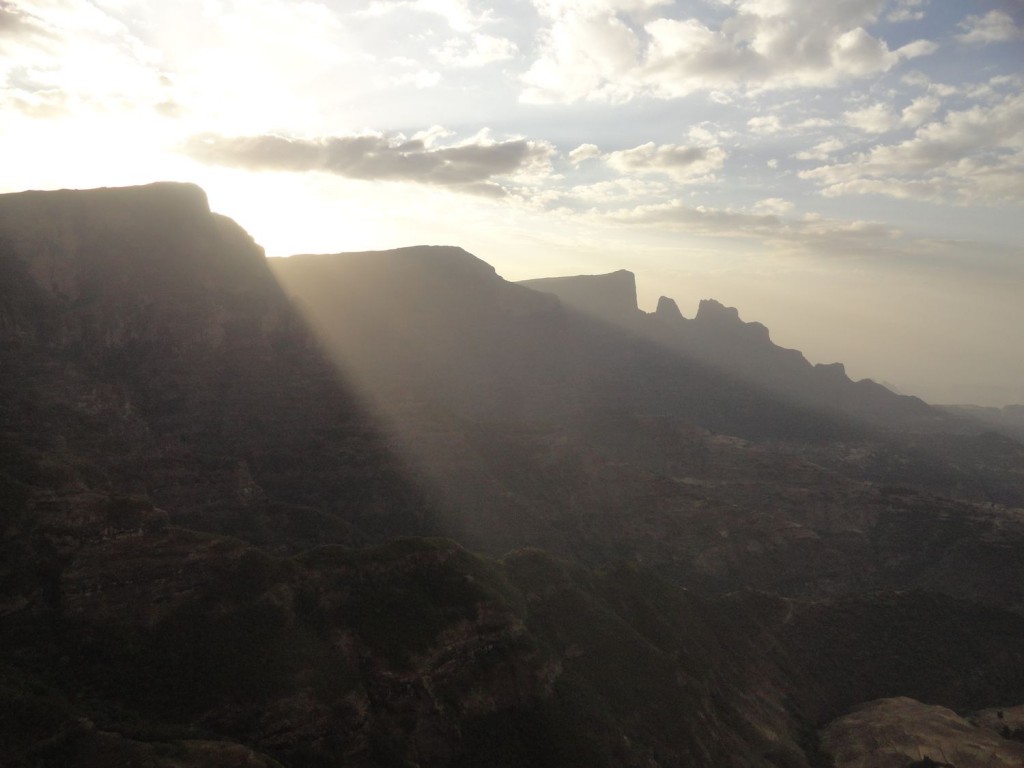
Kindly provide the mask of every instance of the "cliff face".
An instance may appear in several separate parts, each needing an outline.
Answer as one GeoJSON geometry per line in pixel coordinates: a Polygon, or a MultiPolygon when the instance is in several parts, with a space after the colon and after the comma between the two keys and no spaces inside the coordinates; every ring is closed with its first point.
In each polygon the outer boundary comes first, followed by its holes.
{"type": "Polygon", "coordinates": [[[619,270],[608,274],[567,277],[544,278],[522,281],[519,284],[534,290],[555,295],[568,307],[592,317],[620,324],[634,319],[638,315],[637,294],[634,274],[626,270],[619,270]]]}
{"type": "MultiPolygon", "coordinates": [[[[7,364],[0,373],[0,420],[10,439],[5,442],[8,466],[17,467],[16,482],[43,485],[20,506],[33,509],[55,494],[73,504],[81,492],[142,496],[169,513],[171,521],[208,530],[268,537],[282,525],[296,535],[305,525],[312,542],[347,538],[353,519],[384,496],[394,500],[395,515],[423,514],[415,491],[404,481],[372,418],[351,395],[273,279],[260,249],[236,224],[209,212],[203,192],[192,186],[159,184],[135,189],[0,195],[0,346],[7,364]],[[309,436],[317,431],[334,430],[330,455],[319,455],[309,436]],[[294,470],[299,458],[312,460],[302,478],[294,470]],[[319,530],[300,522],[320,518],[319,530]]],[[[373,536],[375,520],[362,527],[373,536]]]]}

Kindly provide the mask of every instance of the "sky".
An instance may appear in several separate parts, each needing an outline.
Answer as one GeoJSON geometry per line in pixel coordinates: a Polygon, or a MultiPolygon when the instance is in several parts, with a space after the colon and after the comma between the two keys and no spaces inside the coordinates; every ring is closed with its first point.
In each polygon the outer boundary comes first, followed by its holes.
{"type": "Polygon", "coordinates": [[[641,308],[652,311],[659,295],[672,296],[690,317],[701,298],[715,298],[770,328],[775,343],[802,350],[813,363],[844,362],[852,378],[868,377],[935,403],[1024,404],[1024,0],[257,0],[0,0],[0,191],[117,186],[163,180],[194,181],[206,190],[213,209],[239,221],[272,256],[444,243],[463,246],[511,280],[629,269],[636,274],[641,308]]]}

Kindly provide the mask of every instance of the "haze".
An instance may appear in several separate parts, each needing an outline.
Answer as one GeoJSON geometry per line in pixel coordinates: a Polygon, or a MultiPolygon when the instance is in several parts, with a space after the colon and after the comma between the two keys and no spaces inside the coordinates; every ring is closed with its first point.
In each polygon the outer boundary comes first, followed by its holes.
{"type": "Polygon", "coordinates": [[[1017,2],[715,0],[670,3],[657,0],[541,0],[493,3],[464,0],[369,0],[365,2],[199,1],[158,4],[128,0],[0,2],[0,190],[111,186],[169,179],[197,182],[208,191],[213,209],[232,216],[274,255],[384,248],[423,243],[457,244],[492,264],[508,280],[628,269],[636,273],[642,307],[652,310],[659,295],[673,296],[691,317],[700,298],[713,297],[769,327],[776,343],[801,349],[812,362],[842,361],[853,378],[869,377],[929,400],[997,405],[1024,401],[1022,203],[1024,196],[1024,8],[1017,2]]]}

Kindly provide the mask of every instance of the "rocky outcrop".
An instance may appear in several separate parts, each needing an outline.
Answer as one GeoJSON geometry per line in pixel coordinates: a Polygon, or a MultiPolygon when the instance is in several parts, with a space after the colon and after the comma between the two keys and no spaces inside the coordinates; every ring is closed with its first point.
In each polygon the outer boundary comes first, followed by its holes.
{"type": "Polygon", "coordinates": [[[951,765],[960,768],[1009,768],[1024,763],[1024,745],[1004,738],[996,731],[978,725],[944,707],[924,704],[905,696],[868,702],[830,723],[822,732],[822,747],[832,757],[835,768],[853,768],[867,764],[881,768],[905,768],[910,765],[951,765]]]}
{"type": "Polygon", "coordinates": [[[669,323],[680,324],[685,323],[685,319],[680,311],[676,302],[669,297],[661,296],[658,301],[655,312],[655,316],[659,319],[669,323]]]}
{"type": "Polygon", "coordinates": [[[733,307],[727,307],[713,299],[704,299],[700,301],[697,313],[694,319],[696,324],[712,328],[719,333],[730,333],[766,346],[770,344],[768,329],[760,323],[752,322],[745,323],[740,319],[738,310],[733,307]]]}
{"type": "Polygon", "coordinates": [[[537,291],[556,295],[567,307],[598,319],[618,324],[634,321],[639,313],[637,302],[635,275],[626,269],[606,274],[533,279],[519,282],[519,284],[537,291]]]}

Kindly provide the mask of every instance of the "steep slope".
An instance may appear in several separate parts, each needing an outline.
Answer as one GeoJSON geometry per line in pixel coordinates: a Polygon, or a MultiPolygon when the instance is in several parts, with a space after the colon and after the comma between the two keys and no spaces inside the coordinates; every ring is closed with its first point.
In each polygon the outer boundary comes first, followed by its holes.
{"type": "Polygon", "coordinates": [[[170,756],[197,764],[232,756],[259,764],[382,766],[578,766],[661,765],[808,766],[814,759],[813,727],[875,692],[911,693],[954,708],[1024,696],[1024,659],[1020,655],[1021,618],[917,594],[867,596],[852,602],[793,603],[750,592],[714,603],[668,584],[633,566],[591,572],[534,551],[518,551],[494,562],[442,540],[401,540],[373,549],[319,548],[293,558],[271,557],[236,540],[156,527],[140,534],[112,537],[79,548],[59,578],[63,601],[42,615],[15,614],[3,622],[0,684],[15,718],[0,723],[0,745],[7,765],[116,765],[129,758],[170,756]]]}
{"type": "Polygon", "coordinates": [[[852,768],[870,763],[878,768],[904,768],[909,765],[927,765],[926,758],[933,765],[953,765],[959,768],[1011,768],[1024,762],[1024,745],[1001,737],[997,730],[986,729],[946,708],[922,703],[906,697],[898,697],[870,702],[829,724],[823,735],[823,748],[834,757],[835,768],[852,768]]]}
{"type": "Polygon", "coordinates": [[[1020,442],[1024,442],[1024,405],[1018,404],[1012,404],[1001,408],[966,405],[942,405],[938,406],[941,410],[959,417],[973,420],[985,425],[989,428],[1006,435],[1020,442]]]}
{"type": "Polygon", "coordinates": [[[365,534],[388,530],[387,515],[403,519],[394,531],[412,532],[423,505],[372,419],[339,378],[281,292],[267,268],[262,251],[236,224],[209,212],[203,191],[188,185],[158,184],[141,188],[0,195],[0,350],[6,363],[0,371],[0,427],[4,432],[4,474],[25,498],[12,504],[7,516],[37,517],[35,510],[56,506],[90,511],[95,495],[141,496],[169,513],[171,521],[209,530],[239,533],[260,540],[346,541],[353,525],[365,534]]]}

